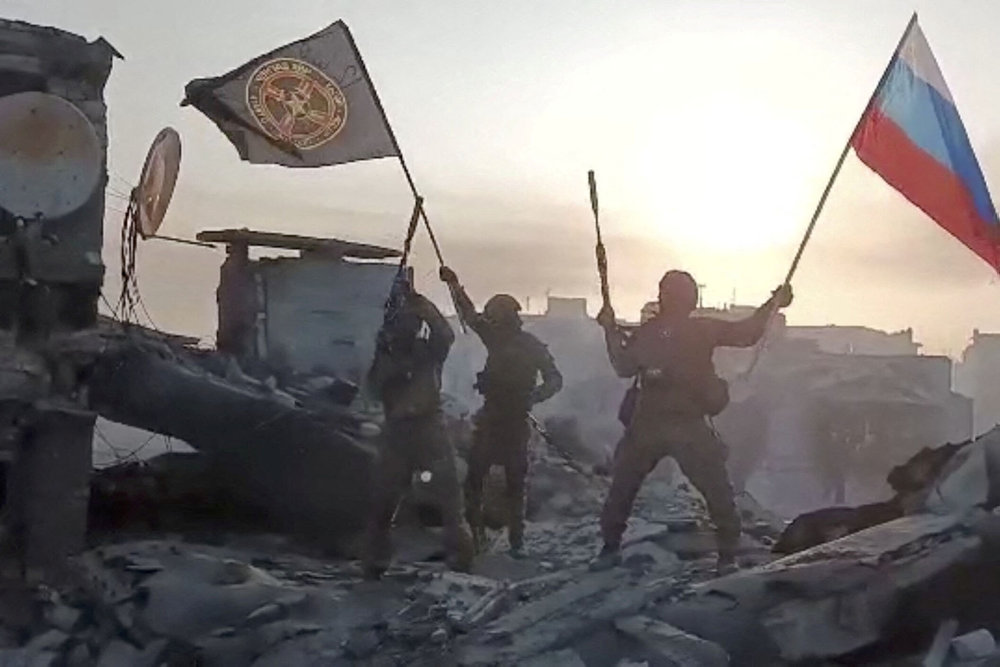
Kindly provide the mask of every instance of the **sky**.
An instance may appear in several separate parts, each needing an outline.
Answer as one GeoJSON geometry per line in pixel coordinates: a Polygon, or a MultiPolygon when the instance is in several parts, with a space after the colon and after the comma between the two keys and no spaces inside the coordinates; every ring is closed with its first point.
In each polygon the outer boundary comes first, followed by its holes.
{"type": "MultiPolygon", "coordinates": [[[[1000,193],[999,89],[992,65],[1000,4],[992,0],[607,0],[426,0],[420,3],[385,0],[171,0],[0,0],[1,15],[108,39],[122,54],[108,83],[110,184],[105,234],[106,289],[114,302],[123,193],[136,181],[151,138],[165,125],[179,130],[184,146],[180,179],[162,233],[190,238],[200,229],[246,227],[400,246],[413,201],[397,161],[386,159],[306,171],[243,163],[223,135],[199,111],[178,107],[187,80],[222,74],[248,60],[344,18],[354,35],[421,193],[446,259],[479,303],[496,291],[510,292],[539,311],[547,294],[589,297],[593,312],[600,301],[585,172],[597,172],[613,302],[620,315],[634,318],[667,268],[687,268],[703,285],[705,305],[761,302],[783,278],[829,174],[914,9],[951,89],[989,183],[1000,193]]],[[[850,155],[793,280],[797,300],[787,312],[791,324],[853,324],[895,330],[912,327],[928,353],[959,355],[975,329],[1000,331],[1000,283],[992,270],[850,155]]],[[[215,329],[214,289],[223,252],[153,240],[142,243],[138,260],[140,289],[159,327],[210,338],[215,329]]],[[[418,287],[444,306],[448,295],[435,278],[435,258],[421,231],[414,256],[418,287]]]]}

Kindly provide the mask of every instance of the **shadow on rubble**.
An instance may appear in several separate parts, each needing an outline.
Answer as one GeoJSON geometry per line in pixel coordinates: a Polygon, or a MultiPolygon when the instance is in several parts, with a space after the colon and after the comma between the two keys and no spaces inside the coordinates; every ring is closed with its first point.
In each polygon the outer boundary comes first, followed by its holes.
{"type": "Polygon", "coordinates": [[[925,664],[939,667],[962,664],[1000,665],[1000,654],[991,638],[970,663],[962,634],[974,632],[980,637],[1000,632],[1000,579],[995,575],[1000,556],[1000,428],[969,442],[924,449],[891,472],[888,480],[896,495],[889,501],[853,508],[833,508],[805,514],[791,523],[773,550],[790,554],[761,567],[698,585],[689,598],[657,607],[658,619],[726,648],[733,665],[786,664],[925,664]]]}

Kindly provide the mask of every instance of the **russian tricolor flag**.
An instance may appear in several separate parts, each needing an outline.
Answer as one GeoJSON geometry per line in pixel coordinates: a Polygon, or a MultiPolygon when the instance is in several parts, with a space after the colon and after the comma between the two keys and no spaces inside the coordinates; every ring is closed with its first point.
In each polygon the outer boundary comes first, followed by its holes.
{"type": "Polygon", "coordinates": [[[887,182],[995,269],[1000,272],[1000,224],[982,172],[953,99],[929,46],[914,17],[851,141],[859,158],[887,182]]]}

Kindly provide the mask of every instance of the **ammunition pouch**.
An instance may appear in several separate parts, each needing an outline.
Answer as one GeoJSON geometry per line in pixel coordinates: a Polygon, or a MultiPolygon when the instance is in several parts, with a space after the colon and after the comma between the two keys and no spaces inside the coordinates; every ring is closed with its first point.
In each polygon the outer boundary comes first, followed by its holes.
{"type": "MultiPolygon", "coordinates": [[[[691,401],[702,415],[713,417],[718,415],[728,406],[730,399],[728,384],[724,379],[714,375],[706,376],[702,381],[690,386],[689,394],[691,401]]],[[[664,371],[655,369],[643,372],[626,393],[620,406],[618,418],[626,426],[630,425],[638,400],[639,392],[644,388],[657,389],[663,391],[669,389],[673,379],[664,371]]]]}
{"type": "Polygon", "coordinates": [[[730,401],[730,397],[728,383],[723,379],[713,375],[707,378],[698,394],[699,402],[704,412],[707,416],[714,417],[721,413],[728,405],[730,401]]]}
{"type": "Polygon", "coordinates": [[[639,393],[639,386],[638,381],[636,379],[626,392],[619,407],[618,414],[618,419],[627,429],[631,424],[637,404],[639,393]]]}

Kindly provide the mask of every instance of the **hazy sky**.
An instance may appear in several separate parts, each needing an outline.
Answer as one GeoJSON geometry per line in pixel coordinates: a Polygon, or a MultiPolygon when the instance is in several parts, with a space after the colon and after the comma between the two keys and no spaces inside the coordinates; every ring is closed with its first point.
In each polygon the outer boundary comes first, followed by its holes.
{"type": "MultiPolygon", "coordinates": [[[[598,297],[585,173],[592,167],[598,174],[614,301],[620,313],[635,316],[665,268],[686,267],[706,286],[706,303],[761,301],[784,274],[830,170],[914,9],[943,70],[990,183],[1000,193],[1000,136],[996,36],[1000,6],[995,0],[515,0],[336,1],[306,0],[0,0],[1,14],[108,39],[126,58],[115,65],[108,88],[112,187],[119,192],[136,180],[148,143],[163,125],[175,126],[184,141],[183,168],[164,233],[190,237],[199,229],[235,226],[324,235],[399,246],[412,201],[397,162],[391,159],[313,170],[248,165],[200,112],[177,106],[187,80],[224,73],[251,58],[343,18],[352,29],[419,186],[446,256],[480,303],[493,291],[508,291],[540,307],[546,293],[598,297]]],[[[991,269],[899,196],[851,155],[794,281],[798,299],[788,313],[792,324],[864,324],[892,330],[912,326],[929,351],[959,354],[974,327],[1000,331],[1000,286],[991,269]]],[[[223,253],[150,241],[140,251],[140,285],[157,325],[205,336],[214,332],[214,284],[223,253]]],[[[443,302],[447,295],[432,278],[433,258],[422,234],[415,259],[421,288],[443,302]]],[[[109,293],[116,289],[119,213],[110,210],[106,231],[109,293]]],[[[108,205],[124,208],[114,193],[108,205]]]]}

